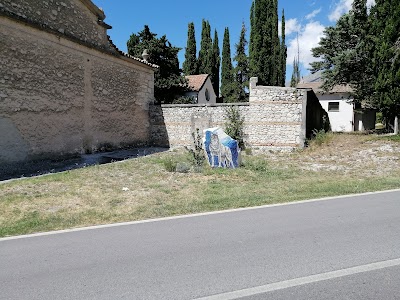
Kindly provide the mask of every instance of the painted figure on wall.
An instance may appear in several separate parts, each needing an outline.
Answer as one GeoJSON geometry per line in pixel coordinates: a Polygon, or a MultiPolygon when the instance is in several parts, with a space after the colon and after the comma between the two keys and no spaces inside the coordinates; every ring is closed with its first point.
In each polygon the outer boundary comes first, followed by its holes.
{"type": "Polygon", "coordinates": [[[215,167],[234,168],[239,167],[240,163],[240,150],[238,146],[238,142],[229,136],[220,128],[216,127],[217,128],[211,128],[204,130],[204,138],[203,142],[206,154],[207,159],[211,167],[215,167]]]}

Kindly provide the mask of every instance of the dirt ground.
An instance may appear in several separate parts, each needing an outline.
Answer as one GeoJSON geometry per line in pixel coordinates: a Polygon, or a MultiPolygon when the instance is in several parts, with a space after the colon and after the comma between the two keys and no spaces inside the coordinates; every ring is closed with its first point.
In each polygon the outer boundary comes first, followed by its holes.
{"type": "Polygon", "coordinates": [[[322,170],[329,171],[336,171],[347,174],[357,173],[364,176],[373,175],[384,175],[389,172],[400,168],[400,142],[391,140],[381,136],[372,135],[350,134],[333,134],[328,142],[318,146],[311,144],[311,146],[298,153],[291,153],[289,161],[287,156],[280,154],[269,157],[277,163],[284,164],[295,164],[302,169],[316,171],[322,170]],[[367,170],[368,174],[364,174],[367,170]]]}

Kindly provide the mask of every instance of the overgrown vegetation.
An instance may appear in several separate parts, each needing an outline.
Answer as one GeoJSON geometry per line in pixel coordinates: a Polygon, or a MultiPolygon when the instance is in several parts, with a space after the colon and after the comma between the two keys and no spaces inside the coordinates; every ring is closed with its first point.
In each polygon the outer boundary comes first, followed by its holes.
{"type": "Polygon", "coordinates": [[[243,137],[244,139],[244,118],[240,113],[239,109],[237,107],[233,106],[228,106],[225,111],[226,115],[225,126],[225,131],[229,136],[238,141],[239,148],[243,150],[245,147],[243,137]]]}
{"type": "Polygon", "coordinates": [[[333,137],[333,133],[331,132],[327,132],[324,130],[323,129],[319,130],[320,131],[314,129],[312,138],[308,142],[309,145],[312,145],[321,146],[321,145],[329,143],[332,139],[333,137]]]}
{"type": "Polygon", "coordinates": [[[195,132],[192,132],[193,144],[193,148],[186,148],[190,154],[191,156],[191,160],[195,168],[196,171],[201,170],[201,168],[204,164],[206,158],[205,155],[203,147],[202,137],[198,128],[197,128],[195,132]]]}

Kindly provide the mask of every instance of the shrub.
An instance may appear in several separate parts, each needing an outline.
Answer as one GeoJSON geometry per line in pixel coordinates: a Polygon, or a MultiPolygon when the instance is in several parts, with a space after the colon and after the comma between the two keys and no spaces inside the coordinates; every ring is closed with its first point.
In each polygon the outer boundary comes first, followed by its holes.
{"type": "Polygon", "coordinates": [[[240,113],[238,108],[234,106],[229,106],[226,110],[226,114],[225,131],[229,136],[238,141],[238,144],[241,150],[245,148],[243,139],[244,135],[243,126],[244,128],[244,117],[242,117],[240,113]]]}
{"type": "Polygon", "coordinates": [[[180,96],[180,97],[173,100],[172,103],[173,104],[194,104],[196,102],[194,97],[184,96],[180,96]]]}
{"type": "Polygon", "coordinates": [[[205,159],[205,154],[203,148],[202,137],[201,137],[199,129],[197,127],[196,132],[192,132],[193,144],[193,149],[191,148],[186,147],[186,148],[189,152],[191,156],[191,160],[195,168],[195,172],[200,167],[202,167],[206,158],[205,159]]]}
{"type": "Polygon", "coordinates": [[[163,162],[163,164],[165,168],[166,171],[171,172],[175,172],[177,167],[177,162],[171,157],[167,157],[163,162]]]}
{"type": "Polygon", "coordinates": [[[190,165],[186,164],[188,163],[183,162],[179,162],[178,164],[177,162],[176,168],[176,172],[181,173],[188,173],[190,169],[190,165]]]}
{"type": "Polygon", "coordinates": [[[313,131],[313,135],[310,142],[315,145],[320,146],[325,143],[328,143],[332,138],[332,133],[328,132],[327,132],[324,130],[319,130],[314,129],[313,131]]]}

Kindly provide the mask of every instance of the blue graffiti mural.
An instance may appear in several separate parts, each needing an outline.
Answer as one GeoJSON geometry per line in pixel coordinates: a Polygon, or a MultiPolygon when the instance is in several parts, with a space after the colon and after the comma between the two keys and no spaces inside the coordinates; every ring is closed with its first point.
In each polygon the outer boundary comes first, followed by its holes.
{"type": "Polygon", "coordinates": [[[217,128],[211,128],[204,130],[204,138],[203,142],[204,146],[210,166],[215,167],[234,168],[239,167],[240,163],[240,149],[238,146],[238,142],[229,136],[220,128],[216,127],[217,128]]]}

